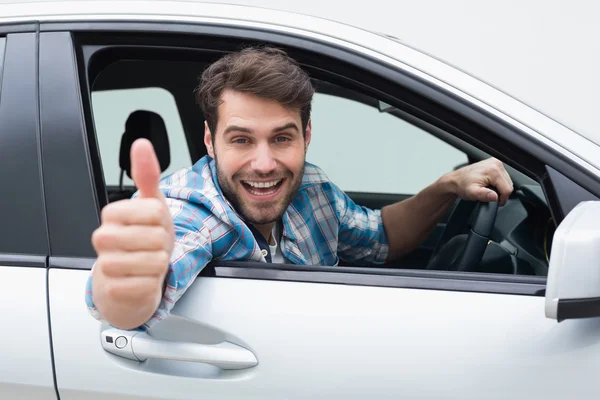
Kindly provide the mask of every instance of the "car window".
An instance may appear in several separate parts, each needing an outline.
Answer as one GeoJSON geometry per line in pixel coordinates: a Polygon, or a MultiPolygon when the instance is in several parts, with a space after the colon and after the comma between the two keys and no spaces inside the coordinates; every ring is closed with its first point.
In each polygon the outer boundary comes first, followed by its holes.
{"type": "Polygon", "coordinates": [[[322,168],[329,178],[345,191],[402,194],[415,194],[434,181],[457,166],[467,162],[466,154],[423,130],[393,115],[380,111],[376,107],[346,98],[322,93],[316,93],[312,104],[312,125],[313,133],[306,159],[322,168]]]}
{"type": "MultiPolygon", "coordinates": [[[[430,130],[417,119],[421,112],[403,114],[393,107],[383,108],[381,102],[396,92],[384,87],[365,87],[354,85],[355,79],[339,80],[332,65],[332,73],[312,72],[317,91],[312,102],[312,138],[306,160],[317,165],[345,192],[354,203],[372,210],[378,210],[415,194],[441,177],[472,159],[479,160],[487,157],[436,124],[437,130],[430,130]],[[404,119],[405,115],[414,115],[415,119],[404,119]],[[374,93],[382,93],[380,100],[374,93]]],[[[140,60],[115,61],[114,56],[124,57],[115,50],[108,49],[94,60],[91,77],[92,101],[96,138],[91,144],[98,144],[99,151],[90,148],[95,174],[99,174],[98,168],[102,166],[109,202],[130,197],[129,188],[115,189],[120,177],[119,156],[121,139],[127,121],[134,112],[142,110],[159,114],[168,132],[171,164],[163,175],[192,164],[188,143],[196,159],[204,154],[201,134],[191,134],[202,132],[204,117],[198,109],[193,93],[208,58],[201,51],[164,54],[155,50],[139,53],[140,60]]],[[[539,184],[516,182],[525,191],[514,194],[509,205],[501,208],[497,213],[498,224],[485,248],[493,249],[478,264],[469,265],[470,270],[477,268],[482,272],[503,274],[544,275],[549,254],[548,240],[553,233],[546,229],[550,213],[539,184]]],[[[469,219],[475,206],[473,202],[459,202],[442,215],[425,240],[414,251],[389,266],[402,269],[451,268],[452,254],[459,254],[470,234],[469,219]]],[[[457,114],[456,121],[444,114],[439,117],[451,127],[463,123],[470,134],[477,131],[478,125],[468,123],[457,114]]],[[[351,262],[341,261],[339,265],[361,267],[351,262]]],[[[350,68],[347,72],[359,77],[359,72],[350,68]]],[[[424,114],[438,111],[425,109],[424,114]]]]}
{"type": "MultiPolygon", "coordinates": [[[[174,97],[169,91],[161,88],[153,87],[149,88],[106,90],[92,92],[92,106],[95,126],[106,186],[113,186],[119,185],[121,170],[119,162],[121,139],[125,129],[126,122],[135,111],[141,110],[153,112],[159,115],[164,122],[168,137],[170,152],[170,163],[167,169],[163,171],[162,176],[167,175],[177,170],[191,165],[191,160],[181,120],[174,97]]],[[[125,175],[123,181],[124,186],[133,185],[133,181],[125,175]]]]}

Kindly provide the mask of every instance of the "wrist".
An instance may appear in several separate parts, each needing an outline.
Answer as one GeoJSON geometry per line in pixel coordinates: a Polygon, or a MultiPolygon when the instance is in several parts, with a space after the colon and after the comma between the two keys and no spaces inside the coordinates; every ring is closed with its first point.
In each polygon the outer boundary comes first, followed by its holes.
{"type": "Polygon", "coordinates": [[[437,182],[438,190],[440,190],[441,194],[446,195],[459,196],[459,186],[457,176],[455,171],[443,175],[439,178],[437,182]]]}

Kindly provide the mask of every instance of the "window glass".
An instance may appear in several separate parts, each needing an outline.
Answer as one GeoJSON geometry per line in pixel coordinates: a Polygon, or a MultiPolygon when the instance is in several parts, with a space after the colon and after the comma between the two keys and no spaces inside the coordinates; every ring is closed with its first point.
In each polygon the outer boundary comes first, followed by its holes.
{"type": "Polygon", "coordinates": [[[380,111],[375,107],[357,101],[322,93],[316,93],[313,100],[312,123],[313,133],[306,159],[322,168],[329,178],[345,191],[401,194],[415,194],[419,191],[459,165],[467,162],[466,154],[423,130],[393,115],[380,111]]]}
{"type": "MultiPolygon", "coordinates": [[[[181,120],[174,97],[167,90],[160,88],[143,88],[139,89],[126,89],[98,91],[92,93],[92,103],[96,133],[101,156],[106,186],[119,185],[121,171],[119,161],[121,138],[125,130],[125,124],[132,112],[139,110],[155,112],[163,119],[168,135],[170,151],[170,166],[161,174],[164,176],[182,168],[191,166],[191,160],[181,120]]],[[[134,184],[125,174],[123,182],[125,186],[134,184]]]]}

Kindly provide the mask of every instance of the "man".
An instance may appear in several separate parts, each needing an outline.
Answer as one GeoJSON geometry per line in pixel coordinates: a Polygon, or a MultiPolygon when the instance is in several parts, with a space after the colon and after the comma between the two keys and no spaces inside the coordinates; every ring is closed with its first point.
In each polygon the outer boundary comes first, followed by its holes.
{"type": "Polygon", "coordinates": [[[457,197],[472,200],[505,202],[513,189],[511,179],[499,161],[491,159],[448,173],[410,199],[376,210],[359,207],[327,178],[321,169],[304,161],[312,133],[310,114],[314,90],[306,73],[281,50],[266,47],[243,50],[220,58],[204,72],[196,94],[206,120],[204,140],[209,155],[201,159],[191,168],[174,173],[159,184],[160,169],[151,144],[143,139],[135,142],[131,150],[132,176],[138,189],[135,198],[109,204],[102,211],[101,226],[93,233],[92,242],[99,256],[89,279],[86,300],[92,314],[122,329],[145,329],[165,317],[210,259],[247,260],[335,266],[340,259],[377,265],[400,257],[416,248],[426,237],[457,197]],[[487,188],[496,186],[499,194],[487,188]]]}

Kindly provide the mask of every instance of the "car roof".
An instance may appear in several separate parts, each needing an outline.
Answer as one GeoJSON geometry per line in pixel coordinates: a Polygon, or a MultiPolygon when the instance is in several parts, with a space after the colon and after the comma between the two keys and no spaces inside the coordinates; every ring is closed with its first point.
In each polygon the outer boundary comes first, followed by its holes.
{"type": "Polygon", "coordinates": [[[595,93],[600,87],[600,79],[590,63],[563,68],[566,64],[599,56],[597,51],[592,51],[593,36],[582,37],[575,48],[560,47],[572,60],[559,62],[561,56],[553,52],[554,63],[546,62],[547,53],[533,51],[553,48],[543,39],[527,52],[520,47],[511,49],[517,39],[527,44],[541,35],[534,30],[556,14],[551,6],[544,8],[542,0],[529,0],[528,4],[540,4],[536,10],[528,11],[518,20],[531,21],[529,31],[513,24],[507,29],[495,29],[499,25],[511,23],[516,18],[506,18],[506,8],[488,8],[477,0],[463,0],[461,4],[472,9],[465,15],[465,9],[448,6],[446,0],[425,0],[421,2],[397,0],[390,11],[388,1],[380,0],[350,4],[315,0],[303,0],[299,2],[277,2],[273,0],[252,0],[253,7],[239,5],[250,0],[205,1],[193,0],[166,1],[108,0],[42,0],[30,1],[0,0],[0,21],[37,20],[45,21],[78,19],[127,20],[133,15],[141,19],[168,20],[240,21],[246,24],[267,24],[285,29],[309,31],[342,40],[349,46],[356,44],[380,54],[402,53],[404,60],[417,60],[411,65],[416,73],[423,73],[442,81],[448,76],[453,76],[452,86],[477,98],[485,92],[485,103],[505,112],[565,148],[569,148],[587,162],[600,168],[599,149],[588,149],[585,143],[591,141],[600,144],[600,135],[595,128],[595,93]],[[528,124],[529,116],[536,114],[518,106],[521,101],[559,124],[542,124],[536,128],[528,124]],[[581,140],[574,144],[572,135],[575,131],[581,140]],[[490,85],[484,88],[473,77],[490,85]],[[427,7],[442,11],[432,13],[427,7]],[[267,6],[272,8],[259,8],[253,6],[267,6]],[[437,59],[445,62],[432,63],[437,59]],[[487,23],[491,28],[483,29],[487,23]]]}
{"type": "Polygon", "coordinates": [[[573,130],[600,144],[600,131],[596,117],[600,88],[600,25],[597,20],[600,13],[600,2],[590,1],[507,0],[502,2],[474,0],[362,0],[351,2],[309,0],[293,1],[270,0],[223,0],[228,3],[247,4],[315,15],[349,24],[367,30],[380,32],[397,37],[404,43],[463,71],[516,98],[573,130]]]}

